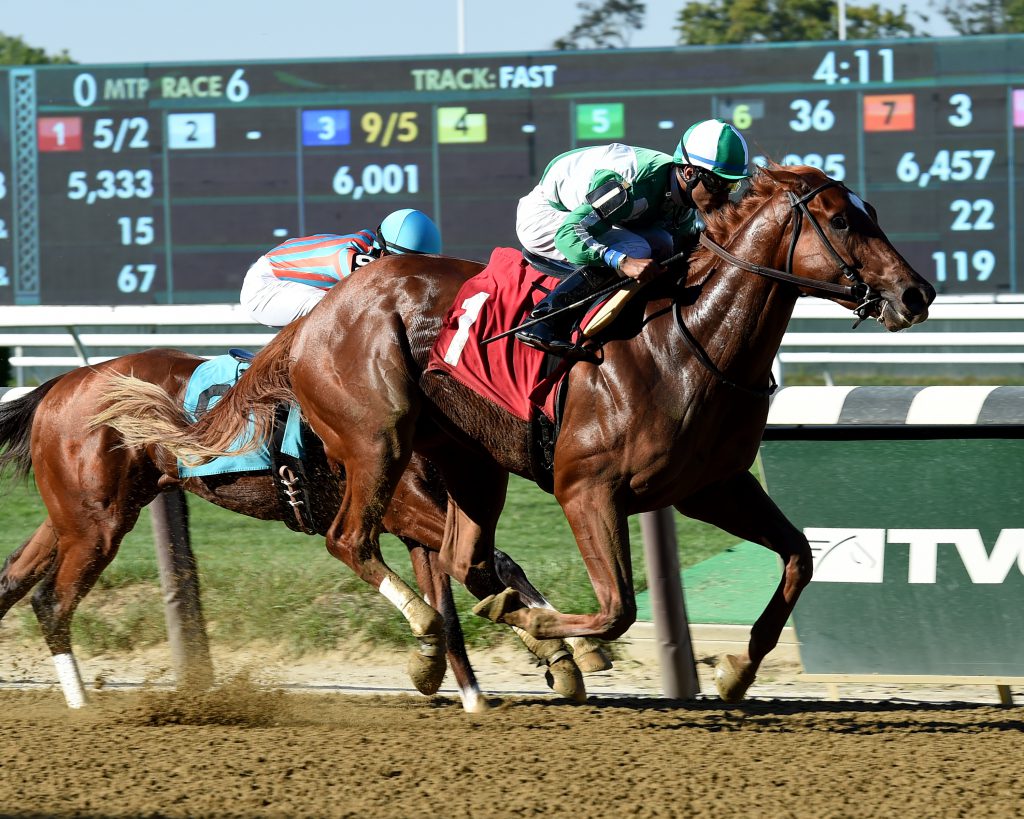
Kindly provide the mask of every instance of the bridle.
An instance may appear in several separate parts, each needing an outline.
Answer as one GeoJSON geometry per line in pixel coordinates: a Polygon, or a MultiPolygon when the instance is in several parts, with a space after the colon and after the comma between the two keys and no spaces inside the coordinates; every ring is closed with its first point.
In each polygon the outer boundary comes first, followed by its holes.
{"type": "MultiPolygon", "coordinates": [[[[858,273],[859,263],[848,264],[836,249],[806,204],[823,191],[832,187],[840,187],[849,194],[850,190],[837,180],[829,180],[801,197],[787,190],[794,219],[785,271],[753,263],[739,258],[701,232],[698,241],[717,256],[742,270],[823,294],[859,303],[853,312],[858,316],[854,328],[869,316],[873,308],[882,300],[882,296],[867,285],[858,273]],[[804,219],[809,222],[845,279],[853,283],[848,285],[820,281],[793,273],[793,260],[804,219]]],[[[769,386],[764,389],[748,387],[730,380],[709,357],[682,321],[681,310],[674,310],[676,324],[685,343],[701,364],[721,382],[736,389],[761,397],[771,395],[777,387],[774,377],[769,372],[769,386]]]]}
{"type": "Polygon", "coordinates": [[[849,194],[849,189],[838,180],[829,180],[800,198],[791,191],[786,191],[795,218],[784,271],[749,262],[734,255],[702,232],[699,237],[699,242],[725,261],[743,270],[772,279],[795,285],[820,294],[838,297],[842,300],[857,302],[858,306],[853,311],[858,317],[854,327],[870,316],[871,310],[882,300],[882,296],[867,285],[858,273],[859,263],[848,264],[840,255],[806,204],[823,191],[832,187],[840,187],[849,194]],[[835,284],[797,275],[792,272],[796,247],[805,218],[809,222],[845,279],[852,281],[851,285],[835,284]]]}

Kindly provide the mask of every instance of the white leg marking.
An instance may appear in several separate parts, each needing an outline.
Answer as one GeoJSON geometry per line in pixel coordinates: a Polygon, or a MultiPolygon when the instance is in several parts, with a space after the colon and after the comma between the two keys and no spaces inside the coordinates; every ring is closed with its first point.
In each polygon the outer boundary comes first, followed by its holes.
{"type": "Polygon", "coordinates": [[[418,597],[407,587],[401,588],[394,583],[390,577],[386,577],[381,583],[379,587],[380,593],[394,605],[403,615],[407,620],[411,622],[411,616],[409,612],[413,602],[418,597]]]}
{"type": "Polygon", "coordinates": [[[57,675],[69,708],[76,709],[84,707],[87,699],[79,671],[74,656],[70,653],[52,655],[57,675]]]}
{"type": "Polygon", "coordinates": [[[460,685],[459,692],[464,710],[468,713],[475,713],[479,712],[482,700],[480,691],[471,687],[464,687],[460,685]]]}

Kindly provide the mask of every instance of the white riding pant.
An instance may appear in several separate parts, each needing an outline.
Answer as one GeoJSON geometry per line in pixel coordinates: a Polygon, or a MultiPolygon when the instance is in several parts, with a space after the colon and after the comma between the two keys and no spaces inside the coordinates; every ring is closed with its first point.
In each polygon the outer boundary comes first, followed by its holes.
{"type": "MultiPolygon", "coordinates": [[[[540,185],[520,200],[517,211],[516,233],[523,248],[543,257],[566,262],[565,256],[555,247],[555,235],[566,219],[567,213],[554,208],[546,198],[540,185]]],[[[671,255],[673,250],[673,237],[667,230],[655,227],[629,229],[616,225],[600,236],[600,241],[609,247],[630,257],[641,259],[645,258],[664,259],[671,255]]]]}
{"type": "Polygon", "coordinates": [[[263,255],[250,268],[245,276],[240,294],[240,305],[258,322],[273,328],[282,328],[295,319],[310,312],[328,292],[313,286],[283,280],[274,276],[268,259],[263,255]]]}

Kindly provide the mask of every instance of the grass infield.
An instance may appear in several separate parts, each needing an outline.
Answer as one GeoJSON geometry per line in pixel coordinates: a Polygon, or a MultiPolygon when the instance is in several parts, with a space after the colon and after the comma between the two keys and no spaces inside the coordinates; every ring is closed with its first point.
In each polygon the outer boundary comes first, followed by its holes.
{"type": "MultiPolygon", "coordinates": [[[[403,646],[412,642],[405,621],[391,605],[325,551],[322,538],[293,533],[282,524],[238,516],[189,495],[190,530],[199,566],[203,604],[211,639],[229,647],[261,642],[273,644],[298,654],[331,649],[356,636],[403,646]]],[[[126,537],[116,557],[76,613],[73,633],[76,649],[86,656],[164,642],[166,635],[149,514],[144,510],[134,531],[126,537]]],[[[531,579],[558,608],[568,611],[591,611],[597,609],[590,584],[567,523],[556,501],[532,484],[513,475],[498,532],[498,545],[523,565],[531,579]]],[[[8,479],[0,481],[0,513],[4,534],[0,555],[6,557],[34,531],[46,514],[33,482],[18,483],[8,479]]],[[[736,539],[712,527],[676,515],[681,565],[690,566],[733,545],[736,539]]],[[[472,598],[456,583],[456,600],[470,646],[481,646],[505,639],[509,631],[471,614],[472,598]]],[[[39,634],[27,596],[5,619],[2,627],[27,637],[39,634]]],[[[398,540],[386,535],[382,540],[386,562],[410,582],[413,578],[405,548],[398,540]]],[[[630,520],[635,587],[640,592],[647,586],[638,518],[630,520]]]]}

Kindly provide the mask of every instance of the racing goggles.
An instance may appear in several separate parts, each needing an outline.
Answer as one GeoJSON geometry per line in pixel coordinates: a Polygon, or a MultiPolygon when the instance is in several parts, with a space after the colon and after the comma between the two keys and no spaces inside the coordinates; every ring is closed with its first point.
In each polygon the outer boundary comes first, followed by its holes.
{"type": "Polygon", "coordinates": [[[698,178],[710,194],[715,195],[723,193],[735,193],[741,186],[742,180],[727,180],[709,171],[695,167],[698,178]]]}

